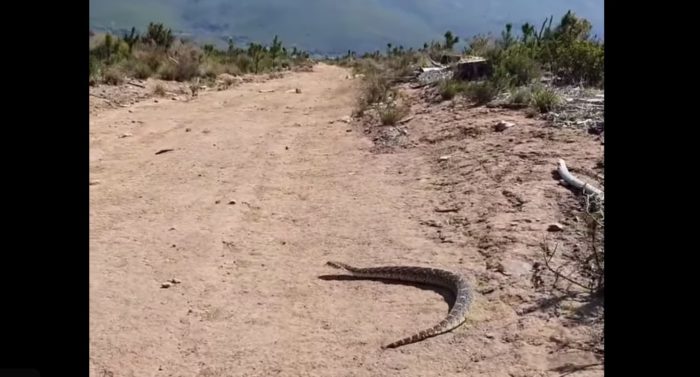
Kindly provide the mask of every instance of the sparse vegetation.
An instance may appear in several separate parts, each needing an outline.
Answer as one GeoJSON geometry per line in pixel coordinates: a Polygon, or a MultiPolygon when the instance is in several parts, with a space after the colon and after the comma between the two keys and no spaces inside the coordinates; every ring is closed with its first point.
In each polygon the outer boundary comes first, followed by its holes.
{"type": "Polygon", "coordinates": [[[382,125],[394,125],[408,114],[408,109],[403,105],[393,102],[379,109],[379,113],[380,121],[382,125]]]}
{"type": "Polygon", "coordinates": [[[103,80],[105,84],[112,85],[118,85],[124,83],[124,74],[119,68],[115,67],[109,67],[104,69],[103,74],[103,80]]]}
{"type": "Polygon", "coordinates": [[[468,97],[478,105],[482,105],[487,103],[493,100],[498,93],[498,88],[490,81],[474,82],[468,86],[467,93],[468,97]]]}
{"type": "Polygon", "coordinates": [[[166,91],[163,85],[159,83],[159,84],[156,85],[153,91],[154,94],[161,97],[166,95],[166,91]]]}
{"type": "Polygon", "coordinates": [[[116,78],[115,70],[121,71],[121,79],[125,76],[144,79],[154,76],[162,79],[186,82],[198,77],[213,79],[224,72],[235,76],[247,73],[269,73],[301,67],[308,70],[309,62],[309,54],[295,48],[290,52],[276,35],[270,46],[252,42],[247,48],[237,48],[231,40],[227,50],[219,50],[211,44],[200,47],[190,42],[185,41],[174,36],[172,30],[159,23],[151,23],[142,36],[134,27],[130,33],[125,33],[121,38],[108,34],[90,50],[90,83],[94,84],[99,82],[110,83],[121,82],[116,78]]]}
{"type": "Polygon", "coordinates": [[[457,94],[465,92],[469,88],[465,83],[455,80],[444,80],[439,83],[438,89],[442,99],[447,100],[453,99],[457,94]]]}
{"type": "Polygon", "coordinates": [[[514,105],[526,106],[530,104],[532,99],[532,93],[530,89],[526,87],[520,87],[522,88],[517,88],[513,90],[509,99],[509,102],[514,105]]]}
{"type": "MultiPolygon", "coordinates": [[[[549,112],[558,105],[559,99],[552,89],[541,87],[539,81],[545,71],[554,78],[554,84],[580,84],[597,87],[603,83],[603,43],[590,37],[591,23],[568,11],[561,19],[558,25],[553,25],[553,17],[547,18],[539,28],[527,23],[518,28],[508,23],[498,38],[481,35],[473,36],[462,53],[485,57],[488,65],[486,80],[468,83],[453,79],[439,81],[437,91],[443,100],[450,100],[461,94],[478,105],[488,104],[502,92],[511,91],[510,104],[530,107],[539,112],[549,112]]],[[[429,59],[434,61],[452,50],[455,44],[459,42],[459,38],[449,31],[444,34],[444,41],[434,41],[424,44],[422,48],[415,50],[388,44],[384,55],[379,51],[364,54],[360,57],[350,49],[345,56],[332,62],[351,67],[356,73],[364,74],[364,89],[358,102],[356,114],[361,115],[375,103],[385,103],[394,91],[392,87],[404,77],[414,74],[416,67],[429,65],[429,59]]]]}
{"type": "Polygon", "coordinates": [[[604,291],[604,254],[604,217],[603,202],[601,198],[590,195],[581,195],[584,209],[583,216],[587,226],[587,243],[583,248],[577,247],[572,250],[567,250],[560,252],[560,256],[569,261],[564,264],[558,265],[553,261],[558,251],[558,245],[551,247],[545,240],[541,245],[543,256],[543,263],[535,265],[532,281],[535,288],[545,288],[545,273],[550,274],[553,278],[551,285],[551,290],[561,290],[562,288],[559,282],[564,282],[567,287],[575,286],[583,289],[590,295],[603,299],[604,291]]]}
{"type": "Polygon", "coordinates": [[[558,105],[560,100],[557,94],[552,90],[548,88],[537,88],[532,95],[532,103],[534,107],[542,113],[550,112],[556,105],[558,105]]]}

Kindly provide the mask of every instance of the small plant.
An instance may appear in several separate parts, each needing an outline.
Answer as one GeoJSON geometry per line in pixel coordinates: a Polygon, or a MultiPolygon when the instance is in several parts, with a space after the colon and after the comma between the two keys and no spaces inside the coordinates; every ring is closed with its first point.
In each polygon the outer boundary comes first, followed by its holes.
{"type": "Polygon", "coordinates": [[[192,94],[192,97],[196,97],[198,96],[198,92],[200,88],[200,84],[198,79],[195,80],[194,80],[190,83],[189,87],[192,94]]]}
{"type": "Polygon", "coordinates": [[[470,99],[478,105],[482,105],[487,103],[491,101],[495,98],[498,93],[498,89],[491,81],[487,81],[472,83],[469,87],[467,92],[470,99]]]}
{"type": "Polygon", "coordinates": [[[136,59],[132,58],[125,61],[121,64],[123,70],[127,75],[141,80],[149,78],[153,72],[150,67],[146,62],[136,59]]]}
{"type": "Polygon", "coordinates": [[[542,113],[546,113],[551,111],[559,104],[560,100],[557,94],[552,90],[548,88],[540,88],[535,91],[532,95],[532,103],[535,108],[542,113]]]}
{"type": "Polygon", "coordinates": [[[353,112],[353,116],[356,117],[362,117],[369,107],[370,105],[365,97],[361,96],[357,100],[355,108],[353,112]]]}
{"type": "Polygon", "coordinates": [[[122,72],[118,69],[114,67],[107,67],[103,72],[103,82],[109,85],[121,85],[124,81],[124,76],[122,72]]]}
{"type": "Polygon", "coordinates": [[[390,94],[390,89],[391,85],[387,77],[381,74],[374,74],[366,77],[365,87],[363,91],[364,97],[368,105],[376,103],[385,102],[390,94]]]}
{"type": "Polygon", "coordinates": [[[165,65],[161,67],[160,74],[162,79],[171,80],[182,82],[188,81],[195,77],[199,76],[199,60],[196,51],[192,51],[188,53],[181,54],[178,59],[170,59],[165,65]]]}
{"type": "Polygon", "coordinates": [[[440,82],[438,89],[442,99],[445,100],[450,100],[454,98],[458,93],[463,92],[465,88],[461,83],[454,80],[444,80],[440,82]]]}
{"type": "Polygon", "coordinates": [[[525,106],[529,105],[532,99],[532,95],[531,91],[527,88],[520,88],[513,91],[509,99],[510,104],[514,105],[525,106]]]}
{"type": "Polygon", "coordinates": [[[174,37],[172,34],[172,30],[164,27],[163,23],[150,23],[148,26],[147,33],[142,38],[144,42],[152,44],[166,50],[170,48],[174,41],[174,37]]]}
{"type": "Polygon", "coordinates": [[[397,103],[392,103],[383,108],[379,109],[379,114],[380,120],[382,125],[395,125],[406,115],[408,111],[405,106],[399,105],[395,104],[397,103]]]}
{"type": "Polygon", "coordinates": [[[452,31],[447,31],[444,35],[445,41],[444,47],[448,50],[452,50],[454,45],[458,43],[459,41],[459,37],[453,35],[452,31]]]}
{"type": "Polygon", "coordinates": [[[231,87],[236,82],[235,78],[230,76],[226,76],[223,81],[224,82],[224,86],[227,88],[231,87]]]}
{"type": "Polygon", "coordinates": [[[158,96],[162,97],[166,95],[166,91],[163,85],[159,83],[155,87],[153,93],[158,96]]]}

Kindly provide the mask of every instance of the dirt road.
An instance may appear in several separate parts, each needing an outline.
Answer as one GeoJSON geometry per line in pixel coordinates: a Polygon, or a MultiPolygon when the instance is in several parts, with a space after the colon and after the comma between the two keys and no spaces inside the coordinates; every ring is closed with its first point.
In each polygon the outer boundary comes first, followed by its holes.
{"type": "MultiPolygon", "coordinates": [[[[226,91],[205,93],[188,102],[163,99],[93,114],[90,129],[90,376],[446,376],[457,375],[518,376],[559,375],[547,371],[560,365],[597,362],[591,352],[552,353],[554,337],[574,336],[559,321],[540,316],[521,318],[510,304],[518,291],[491,300],[478,292],[469,322],[452,333],[394,350],[381,350],[380,346],[437,323],[447,313],[448,303],[434,291],[378,282],[322,280],[319,276],[339,272],[324,265],[330,259],[360,266],[394,264],[442,267],[465,274],[480,292],[496,284],[507,286],[511,280],[500,280],[484,266],[484,257],[476,249],[457,242],[435,242],[434,231],[420,216],[440,205],[431,172],[434,157],[418,151],[392,154],[371,154],[372,143],[357,128],[338,120],[351,114],[358,81],[345,79],[347,72],[335,66],[317,65],[313,72],[297,73],[262,83],[248,83],[226,91]],[[516,339],[509,335],[516,333],[528,336],[516,339]]],[[[585,371],[576,375],[602,375],[602,371],[585,371]]]]}

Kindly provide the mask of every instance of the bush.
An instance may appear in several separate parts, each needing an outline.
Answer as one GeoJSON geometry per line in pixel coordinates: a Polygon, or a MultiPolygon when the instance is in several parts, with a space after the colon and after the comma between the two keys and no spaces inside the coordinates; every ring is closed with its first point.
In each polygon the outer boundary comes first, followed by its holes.
{"type": "Polygon", "coordinates": [[[241,72],[247,73],[254,72],[254,63],[252,58],[246,55],[241,54],[235,57],[233,64],[239,68],[241,72]]]}
{"type": "Polygon", "coordinates": [[[89,79],[90,85],[94,85],[97,83],[97,79],[99,76],[101,72],[101,64],[99,60],[92,56],[90,56],[89,65],[89,79]]]}
{"type": "Polygon", "coordinates": [[[441,96],[443,100],[449,100],[454,98],[458,94],[466,90],[465,84],[461,82],[454,80],[444,80],[440,82],[438,89],[441,96]]]}
{"type": "Polygon", "coordinates": [[[109,85],[121,85],[124,81],[124,76],[123,72],[119,69],[115,67],[108,67],[103,70],[103,82],[109,85]]]}
{"type": "Polygon", "coordinates": [[[478,105],[482,105],[487,103],[494,99],[498,93],[498,89],[492,82],[488,81],[481,82],[473,83],[468,87],[467,93],[470,99],[474,101],[478,105]]]}
{"type": "Polygon", "coordinates": [[[528,88],[520,88],[512,91],[509,101],[511,104],[524,106],[529,105],[532,99],[532,91],[528,88]]]}
{"type": "Polygon", "coordinates": [[[224,65],[216,61],[211,59],[207,59],[207,60],[200,68],[201,72],[203,76],[210,79],[214,79],[221,74],[225,72],[224,65]]]}
{"type": "Polygon", "coordinates": [[[386,76],[379,74],[373,74],[369,76],[366,76],[365,85],[363,92],[363,96],[368,104],[370,105],[375,103],[386,102],[390,92],[391,86],[389,80],[386,76]]]}
{"type": "Polygon", "coordinates": [[[526,85],[541,77],[541,70],[538,62],[528,54],[531,53],[525,48],[515,47],[505,52],[505,55],[502,60],[501,63],[505,71],[509,75],[510,81],[510,85],[519,86],[526,85]]]}
{"type": "Polygon", "coordinates": [[[546,88],[541,88],[536,90],[532,95],[532,102],[535,108],[542,113],[546,113],[552,110],[555,106],[559,104],[560,100],[557,94],[553,90],[546,88]]]}
{"type": "Polygon", "coordinates": [[[404,117],[408,112],[408,111],[404,106],[395,104],[392,103],[383,108],[379,109],[379,114],[380,120],[382,125],[394,125],[404,117]]]}
{"type": "Polygon", "coordinates": [[[144,42],[152,44],[161,48],[166,49],[170,48],[174,41],[174,37],[171,29],[167,28],[161,23],[150,23],[148,26],[147,33],[143,37],[144,42]]]}
{"type": "Polygon", "coordinates": [[[146,79],[150,77],[153,73],[153,72],[147,63],[143,61],[134,59],[130,59],[125,62],[122,66],[125,73],[129,76],[139,79],[146,79]]]}
{"type": "Polygon", "coordinates": [[[180,82],[188,81],[200,75],[199,67],[202,56],[201,52],[197,49],[183,45],[175,51],[176,58],[170,59],[162,66],[160,72],[161,78],[168,80],[172,80],[180,82]]]}
{"type": "Polygon", "coordinates": [[[162,84],[161,85],[160,83],[155,86],[153,93],[158,96],[162,96],[161,97],[166,95],[166,91],[162,84]]]}

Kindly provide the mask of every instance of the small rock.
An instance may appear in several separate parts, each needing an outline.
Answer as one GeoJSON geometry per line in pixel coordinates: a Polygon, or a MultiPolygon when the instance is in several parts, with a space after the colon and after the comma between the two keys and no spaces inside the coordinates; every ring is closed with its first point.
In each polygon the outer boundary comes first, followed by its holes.
{"type": "Polygon", "coordinates": [[[452,157],[449,155],[439,156],[439,161],[446,161],[452,157]]]}
{"type": "Polygon", "coordinates": [[[500,121],[494,126],[494,130],[498,132],[501,132],[509,128],[514,126],[515,124],[511,122],[503,121],[504,120],[500,121]]]}
{"type": "Polygon", "coordinates": [[[529,274],[532,270],[532,266],[528,263],[523,261],[512,259],[507,259],[500,262],[496,270],[506,276],[513,276],[518,277],[523,276],[529,274]]]}
{"type": "Polygon", "coordinates": [[[126,132],[128,133],[124,133],[119,136],[119,138],[124,138],[133,136],[133,134],[126,132]]]}
{"type": "Polygon", "coordinates": [[[489,339],[494,339],[495,337],[496,336],[492,333],[487,333],[486,332],[485,337],[489,339]]]}
{"type": "Polygon", "coordinates": [[[227,204],[231,205],[235,205],[236,203],[236,201],[234,200],[230,200],[227,204]]]}
{"type": "Polygon", "coordinates": [[[301,94],[301,90],[300,88],[296,88],[295,91],[296,94],[301,94]]]}
{"type": "Polygon", "coordinates": [[[352,130],[350,129],[346,129],[346,132],[352,132],[352,130]]]}
{"type": "Polygon", "coordinates": [[[327,123],[330,124],[334,124],[335,121],[333,120],[331,120],[327,123]]]}
{"type": "Polygon", "coordinates": [[[101,183],[99,180],[93,180],[89,182],[89,184],[90,186],[95,185],[97,185],[101,183]]]}
{"type": "Polygon", "coordinates": [[[562,231],[564,230],[564,226],[562,224],[558,223],[553,223],[548,226],[547,230],[551,232],[555,232],[562,231]]]}
{"type": "Polygon", "coordinates": [[[175,97],[170,98],[174,101],[179,100],[177,99],[179,98],[175,97]]]}
{"type": "Polygon", "coordinates": [[[167,289],[168,288],[172,286],[172,283],[170,282],[165,282],[161,284],[161,288],[167,289]]]}
{"type": "Polygon", "coordinates": [[[174,278],[168,281],[171,283],[174,284],[180,284],[181,282],[181,280],[174,278]]]}
{"type": "Polygon", "coordinates": [[[158,100],[156,99],[154,99],[154,103],[158,103],[158,100]]]}
{"type": "Polygon", "coordinates": [[[290,148],[287,146],[285,146],[285,150],[288,150],[290,148]]]}
{"type": "Polygon", "coordinates": [[[216,200],[215,203],[216,204],[220,204],[220,200],[216,200]]]}
{"type": "Polygon", "coordinates": [[[186,127],[185,132],[191,132],[191,128],[187,128],[186,127]]]}
{"type": "Polygon", "coordinates": [[[345,123],[349,123],[351,122],[351,118],[350,116],[346,116],[338,120],[345,123]]]}

